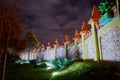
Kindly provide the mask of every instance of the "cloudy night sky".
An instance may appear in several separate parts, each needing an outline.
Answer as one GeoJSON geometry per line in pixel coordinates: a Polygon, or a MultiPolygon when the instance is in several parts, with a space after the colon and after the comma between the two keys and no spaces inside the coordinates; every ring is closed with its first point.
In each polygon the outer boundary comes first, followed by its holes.
{"type": "Polygon", "coordinates": [[[77,28],[80,31],[82,23],[83,22],[85,22],[86,23],[88,27],[90,27],[87,23],[91,16],[92,10],[92,8],[94,4],[99,5],[100,0],[21,0],[21,10],[24,14],[24,19],[22,21],[23,26],[26,32],[30,30],[32,30],[36,35],[38,39],[41,43],[47,44],[48,40],[49,41],[53,44],[55,39],[57,38],[61,44],[62,46],[64,39],[64,37],[67,33],[69,36],[71,41],[74,36],[74,33],[77,28]]]}

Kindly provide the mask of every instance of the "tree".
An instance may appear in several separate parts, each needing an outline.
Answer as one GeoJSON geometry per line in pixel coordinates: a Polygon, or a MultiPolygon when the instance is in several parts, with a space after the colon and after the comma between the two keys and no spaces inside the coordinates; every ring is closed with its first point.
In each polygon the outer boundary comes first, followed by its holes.
{"type": "Polygon", "coordinates": [[[21,52],[19,51],[25,50],[25,49],[27,46],[27,39],[22,39],[21,41],[20,39],[15,49],[16,52],[21,52]]]}
{"type": "Polygon", "coordinates": [[[23,29],[22,29],[20,21],[21,17],[21,12],[18,11],[16,3],[17,3],[16,0],[13,1],[13,3],[9,4],[7,0],[2,0],[0,4],[0,48],[2,48],[4,50],[5,56],[3,69],[3,73],[2,80],[4,80],[5,74],[6,63],[7,57],[7,52],[8,48],[14,48],[18,42],[23,32],[23,29]]]}
{"type": "Polygon", "coordinates": [[[40,43],[36,37],[35,33],[34,32],[30,30],[29,32],[28,30],[26,37],[25,37],[27,41],[27,46],[32,48],[35,47],[39,47],[40,43]]]}
{"type": "MultiPolygon", "coordinates": [[[[21,26],[22,26],[20,22],[21,15],[17,13],[15,5],[16,5],[16,1],[15,1],[13,6],[12,6],[8,8],[7,5],[3,5],[5,6],[0,5],[0,10],[1,8],[0,15],[0,35],[1,33],[0,38],[0,44],[2,45],[0,45],[4,50],[6,46],[7,44],[8,38],[9,36],[9,43],[8,47],[15,47],[17,43],[21,37],[21,36],[23,32],[23,30],[21,26]]],[[[5,3],[7,4],[7,2],[5,3]]]]}
{"type": "Polygon", "coordinates": [[[35,33],[34,32],[30,30],[29,32],[28,30],[26,37],[25,38],[27,41],[26,49],[27,48],[29,53],[28,55],[28,59],[29,61],[31,50],[34,49],[40,49],[40,45],[41,45],[37,38],[36,37],[35,33]]]}

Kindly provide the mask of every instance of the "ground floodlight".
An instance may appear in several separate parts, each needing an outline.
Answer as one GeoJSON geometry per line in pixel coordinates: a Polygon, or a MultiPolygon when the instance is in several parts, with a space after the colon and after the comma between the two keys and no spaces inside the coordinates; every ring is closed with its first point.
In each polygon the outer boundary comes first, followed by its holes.
{"type": "Polygon", "coordinates": [[[58,72],[53,72],[52,75],[55,76],[53,75],[58,75],[58,72]]]}

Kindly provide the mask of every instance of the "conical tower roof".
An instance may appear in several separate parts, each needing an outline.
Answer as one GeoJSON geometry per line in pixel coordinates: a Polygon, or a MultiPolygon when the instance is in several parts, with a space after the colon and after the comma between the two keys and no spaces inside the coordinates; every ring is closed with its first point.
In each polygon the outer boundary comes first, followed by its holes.
{"type": "Polygon", "coordinates": [[[90,33],[90,31],[87,27],[84,21],[82,24],[82,28],[80,34],[83,34],[85,36],[90,33]]]}
{"type": "Polygon", "coordinates": [[[50,42],[48,42],[47,47],[47,48],[51,48],[51,46],[50,42]]]}
{"type": "Polygon", "coordinates": [[[82,27],[81,31],[89,31],[85,22],[82,23],[82,27]]]}
{"type": "Polygon", "coordinates": [[[70,42],[68,35],[65,35],[65,43],[67,44],[71,43],[70,42]]]}
{"type": "Polygon", "coordinates": [[[55,42],[56,47],[60,46],[59,45],[58,39],[56,39],[55,42]]]}
{"type": "Polygon", "coordinates": [[[93,8],[91,17],[88,23],[89,24],[93,23],[91,22],[93,21],[97,21],[98,22],[100,17],[101,17],[100,13],[97,7],[96,6],[95,4],[93,7],[93,8]]]}
{"type": "Polygon", "coordinates": [[[45,48],[44,44],[41,45],[41,50],[44,50],[45,48]]]}
{"type": "Polygon", "coordinates": [[[98,9],[95,4],[93,7],[92,16],[90,17],[94,20],[99,20],[100,16],[100,14],[98,9]]]}
{"type": "Polygon", "coordinates": [[[76,30],[75,33],[75,38],[76,40],[80,40],[80,36],[78,30],[76,30]]]}

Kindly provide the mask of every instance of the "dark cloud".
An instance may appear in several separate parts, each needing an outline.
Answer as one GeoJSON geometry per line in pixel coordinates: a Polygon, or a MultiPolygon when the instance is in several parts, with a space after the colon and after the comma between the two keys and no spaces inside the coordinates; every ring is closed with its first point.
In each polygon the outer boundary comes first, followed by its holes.
{"type": "Polygon", "coordinates": [[[53,42],[57,37],[62,44],[64,39],[65,34],[69,34],[71,41],[74,35],[74,32],[77,28],[80,32],[82,22],[85,21],[87,23],[88,19],[89,20],[92,10],[93,3],[98,5],[98,4],[100,0],[21,0],[20,2],[22,3],[20,8],[24,13],[24,20],[22,21],[23,25],[26,30],[27,31],[31,29],[35,32],[40,41],[41,42],[46,44],[48,42],[46,41],[51,41],[53,44],[53,42]]]}

